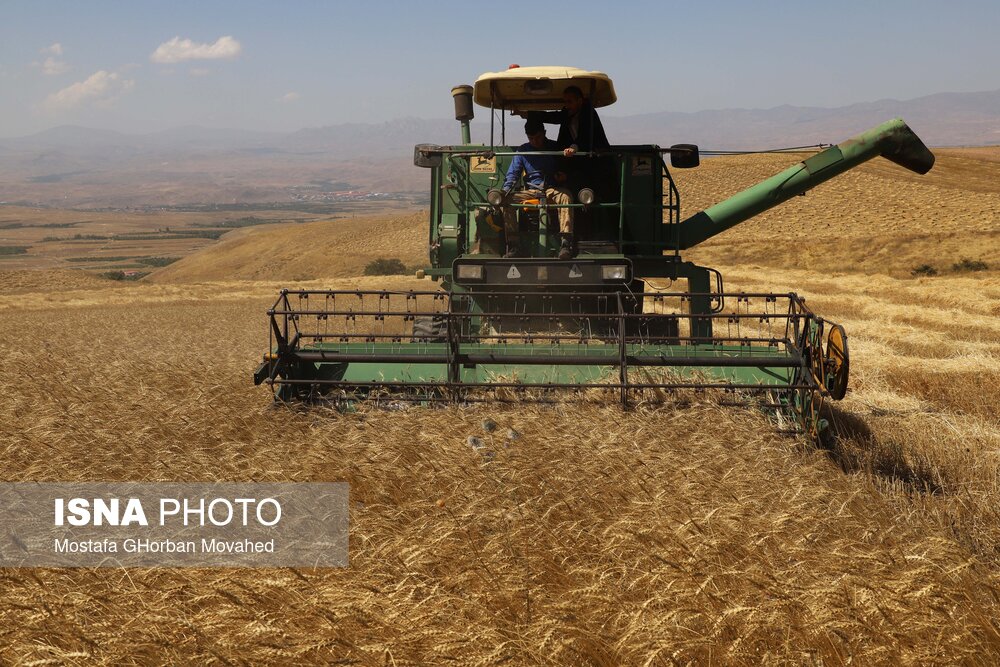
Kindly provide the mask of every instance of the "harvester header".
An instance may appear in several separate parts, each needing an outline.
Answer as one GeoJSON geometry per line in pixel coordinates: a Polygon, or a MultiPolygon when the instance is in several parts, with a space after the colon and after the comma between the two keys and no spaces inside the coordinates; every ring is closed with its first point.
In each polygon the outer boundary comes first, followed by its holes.
{"type": "Polygon", "coordinates": [[[700,163],[697,145],[593,145],[589,151],[545,143],[538,133],[539,119],[595,128],[596,110],[617,101],[613,83],[606,73],[565,67],[512,67],[451,89],[462,142],[455,145],[418,144],[414,149],[414,164],[429,171],[428,265],[418,273],[440,283],[439,291],[283,291],[269,311],[270,350],[253,378],[272,387],[277,400],[461,402],[527,400],[557,401],[568,395],[614,396],[624,406],[666,397],[679,390],[722,390],[729,401],[751,402],[772,412],[784,429],[815,434],[825,426],[819,410],[825,398],[842,399],[848,388],[849,356],[845,329],[814,314],[798,294],[726,293],[720,272],[684,260],[679,253],[879,155],[921,174],[931,169],[935,157],[901,119],[890,120],[813,156],[703,211],[682,218],[680,194],[668,168],[694,168],[700,163]],[[490,108],[490,142],[473,143],[469,135],[474,103],[490,108]],[[536,119],[525,125],[530,144],[507,139],[507,119],[512,113],[536,119]],[[530,184],[529,166],[545,176],[545,186],[530,184]],[[549,186],[548,175],[540,165],[555,165],[558,186],[549,186]],[[566,211],[571,211],[572,243],[567,246],[566,211]]]}

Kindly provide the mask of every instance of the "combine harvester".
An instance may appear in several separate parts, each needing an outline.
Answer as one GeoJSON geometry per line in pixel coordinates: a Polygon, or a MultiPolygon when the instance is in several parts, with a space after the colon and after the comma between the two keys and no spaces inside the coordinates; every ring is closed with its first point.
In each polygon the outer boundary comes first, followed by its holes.
{"type": "Polygon", "coordinates": [[[682,260],[681,252],[879,155],[921,175],[932,169],[935,157],[901,119],[891,120],[819,153],[705,210],[682,219],[680,197],[663,156],[677,169],[699,166],[697,146],[614,145],[608,150],[565,157],[566,171],[576,176],[575,223],[575,257],[559,261],[557,206],[542,199],[517,205],[520,235],[516,256],[506,257],[502,207],[509,202],[501,188],[516,147],[524,141],[520,118],[508,136],[507,114],[561,109],[565,88],[576,85],[597,108],[617,101],[611,79],[603,73],[560,67],[525,67],[481,75],[474,85],[452,89],[463,143],[449,146],[417,145],[413,161],[430,172],[429,267],[419,273],[442,283],[436,292],[284,290],[268,312],[270,347],[253,380],[271,386],[277,401],[373,399],[452,402],[554,400],[569,392],[609,392],[623,405],[665,398],[677,390],[722,390],[725,402],[753,403],[775,414],[780,430],[817,435],[826,425],[819,412],[823,399],[843,399],[848,385],[849,357],[845,329],[812,313],[796,293],[725,293],[720,272],[682,260]],[[469,134],[474,102],[491,110],[490,144],[473,144],[469,134]]]}

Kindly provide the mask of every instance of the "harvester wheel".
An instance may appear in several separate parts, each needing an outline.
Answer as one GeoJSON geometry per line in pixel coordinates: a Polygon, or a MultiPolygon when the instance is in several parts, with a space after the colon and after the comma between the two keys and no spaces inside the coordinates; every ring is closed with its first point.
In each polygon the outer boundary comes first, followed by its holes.
{"type": "Polygon", "coordinates": [[[834,400],[842,400],[846,394],[849,374],[849,353],[846,333],[842,325],[833,325],[830,330],[828,336],[825,356],[826,378],[826,387],[834,400]]]}

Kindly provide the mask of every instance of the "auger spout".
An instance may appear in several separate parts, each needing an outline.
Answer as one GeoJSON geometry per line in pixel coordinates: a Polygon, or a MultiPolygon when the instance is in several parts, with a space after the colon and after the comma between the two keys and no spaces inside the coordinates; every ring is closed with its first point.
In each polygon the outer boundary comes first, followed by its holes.
{"type": "Polygon", "coordinates": [[[819,153],[723,201],[680,222],[679,249],[690,248],[748,219],[780,204],[877,156],[881,156],[919,174],[926,174],[932,167],[936,158],[901,118],[895,118],[819,153]]]}

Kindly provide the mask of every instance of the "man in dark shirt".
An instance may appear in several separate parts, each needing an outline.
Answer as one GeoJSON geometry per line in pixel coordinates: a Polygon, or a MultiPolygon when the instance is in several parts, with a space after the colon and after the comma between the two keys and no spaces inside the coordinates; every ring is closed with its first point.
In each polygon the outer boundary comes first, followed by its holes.
{"type": "MultiPolygon", "coordinates": [[[[549,203],[564,205],[572,203],[572,196],[569,190],[560,185],[567,178],[559,168],[561,157],[557,155],[527,155],[517,154],[507,172],[503,188],[506,195],[503,208],[507,249],[505,257],[516,257],[518,250],[519,231],[515,206],[529,200],[543,198],[549,203]],[[523,171],[525,189],[515,192],[511,192],[523,171]]],[[[559,151],[557,143],[546,138],[544,124],[532,115],[525,124],[525,131],[529,141],[517,148],[518,152],[559,151]]],[[[558,208],[558,215],[562,240],[559,255],[560,259],[570,259],[572,255],[573,208],[558,208]]]]}
{"type": "MultiPolygon", "coordinates": [[[[590,153],[610,150],[610,145],[601,121],[589,100],[585,98],[579,86],[568,86],[563,93],[563,110],[539,113],[543,123],[560,123],[557,145],[567,158],[579,152],[590,153]]],[[[576,160],[566,164],[573,191],[587,186],[598,192],[600,197],[612,200],[617,198],[614,158],[609,156],[589,157],[586,161],[576,160]]]]}
{"type": "Polygon", "coordinates": [[[564,109],[557,111],[545,112],[538,114],[542,121],[549,124],[560,123],[560,128],[556,143],[567,157],[579,152],[587,152],[608,150],[610,145],[599,117],[589,101],[584,96],[580,88],[575,85],[566,88],[563,94],[564,109]]]}

